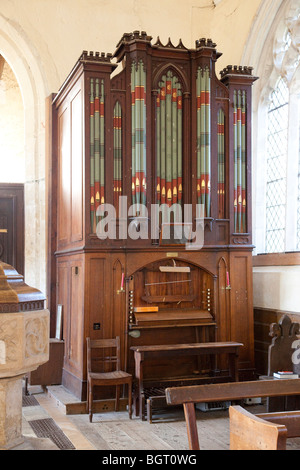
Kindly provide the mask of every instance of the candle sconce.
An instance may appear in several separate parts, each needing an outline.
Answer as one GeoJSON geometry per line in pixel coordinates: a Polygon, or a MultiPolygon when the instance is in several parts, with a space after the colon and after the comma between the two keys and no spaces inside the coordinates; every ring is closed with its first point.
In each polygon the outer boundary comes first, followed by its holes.
{"type": "Polygon", "coordinates": [[[229,290],[231,289],[229,276],[229,272],[227,270],[226,274],[226,278],[227,284],[225,289],[229,290]]]}

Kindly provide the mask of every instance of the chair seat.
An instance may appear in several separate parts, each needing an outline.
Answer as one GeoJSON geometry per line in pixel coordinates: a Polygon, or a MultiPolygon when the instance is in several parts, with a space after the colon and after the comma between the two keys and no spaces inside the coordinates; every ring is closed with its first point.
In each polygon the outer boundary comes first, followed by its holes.
{"type": "Polygon", "coordinates": [[[132,375],[120,370],[118,371],[114,371],[105,373],[89,372],[89,377],[93,380],[111,380],[126,379],[126,378],[130,379],[132,376],[132,375]]]}

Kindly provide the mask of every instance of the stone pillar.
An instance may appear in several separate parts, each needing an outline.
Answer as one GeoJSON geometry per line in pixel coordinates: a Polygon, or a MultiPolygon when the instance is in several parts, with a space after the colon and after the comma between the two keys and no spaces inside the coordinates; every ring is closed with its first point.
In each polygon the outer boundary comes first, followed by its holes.
{"type": "Polygon", "coordinates": [[[10,449],[23,442],[22,431],[22,380],[25,374],[49,360],[49,311],[43,308],[45,300],[41,292],[26,285],[23,276],[19,275],[12,267],[0,261],[0,449],[10,449]]]}
{"type": "Polygon", "coordinates": [[[5,379],[0,379],[0,449],[8,449],[16,446],[24,441],[22,434],[22,380],[23,376],[14,377],[5,379]]]}

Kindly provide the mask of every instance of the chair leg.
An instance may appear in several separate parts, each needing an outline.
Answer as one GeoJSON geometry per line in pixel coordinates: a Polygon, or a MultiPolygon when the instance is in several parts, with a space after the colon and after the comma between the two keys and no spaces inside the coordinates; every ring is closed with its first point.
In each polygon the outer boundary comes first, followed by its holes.
{"type": "Polygon", "coordinates": [[[120,385],[116,385],[116,392],[115,407],[115,411],[119,411],[119,407],[120,393],[120,385]]]}
{"type": "Polygon", "coordinates": [[[151,425],[152,421],[152,401],[151,397],[147,399],[147,420],[151,425]]]}
{"type": "Polygon", "coordinates": [[[29,395],[28,386],[28,375],[25,375],[25,395],[27,396],[29,395]]]}
{"type": "Polygon", "coordinates": [[[93,414],[92,411],[93,405],[92,407],[93,403],[93,389],[92,384],[90,384],[89,389],[89,419],[90,423],[92,422],[92,418],[93,414]]]}
{"type": "Polygon", "coordinates": [[[130,381],[128,384],[128,404],[129,418],[132,419],[132,384],[130,381]]]}
{"type": "Polygon", "coordinates": [[[87,391],[86,406],[86,413],[89,413],[89,383],[87,380],[87,391]]]}

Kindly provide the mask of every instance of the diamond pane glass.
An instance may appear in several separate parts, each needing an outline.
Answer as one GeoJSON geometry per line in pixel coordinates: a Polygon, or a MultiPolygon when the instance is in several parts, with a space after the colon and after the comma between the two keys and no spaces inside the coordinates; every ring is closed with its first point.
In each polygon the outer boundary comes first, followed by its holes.
{"type": "Polygon", "coordinates": [[[285,223],[286,201],[286,175],[287,153],[288,104],[289,92],[284,80],[280,79],[276,88],[271,95],[271,101],[268,113],[268,128],[267,151],[267,179],[266,202],[266,251],[267,253],[284,251],[285,245],[285,223]]]}

